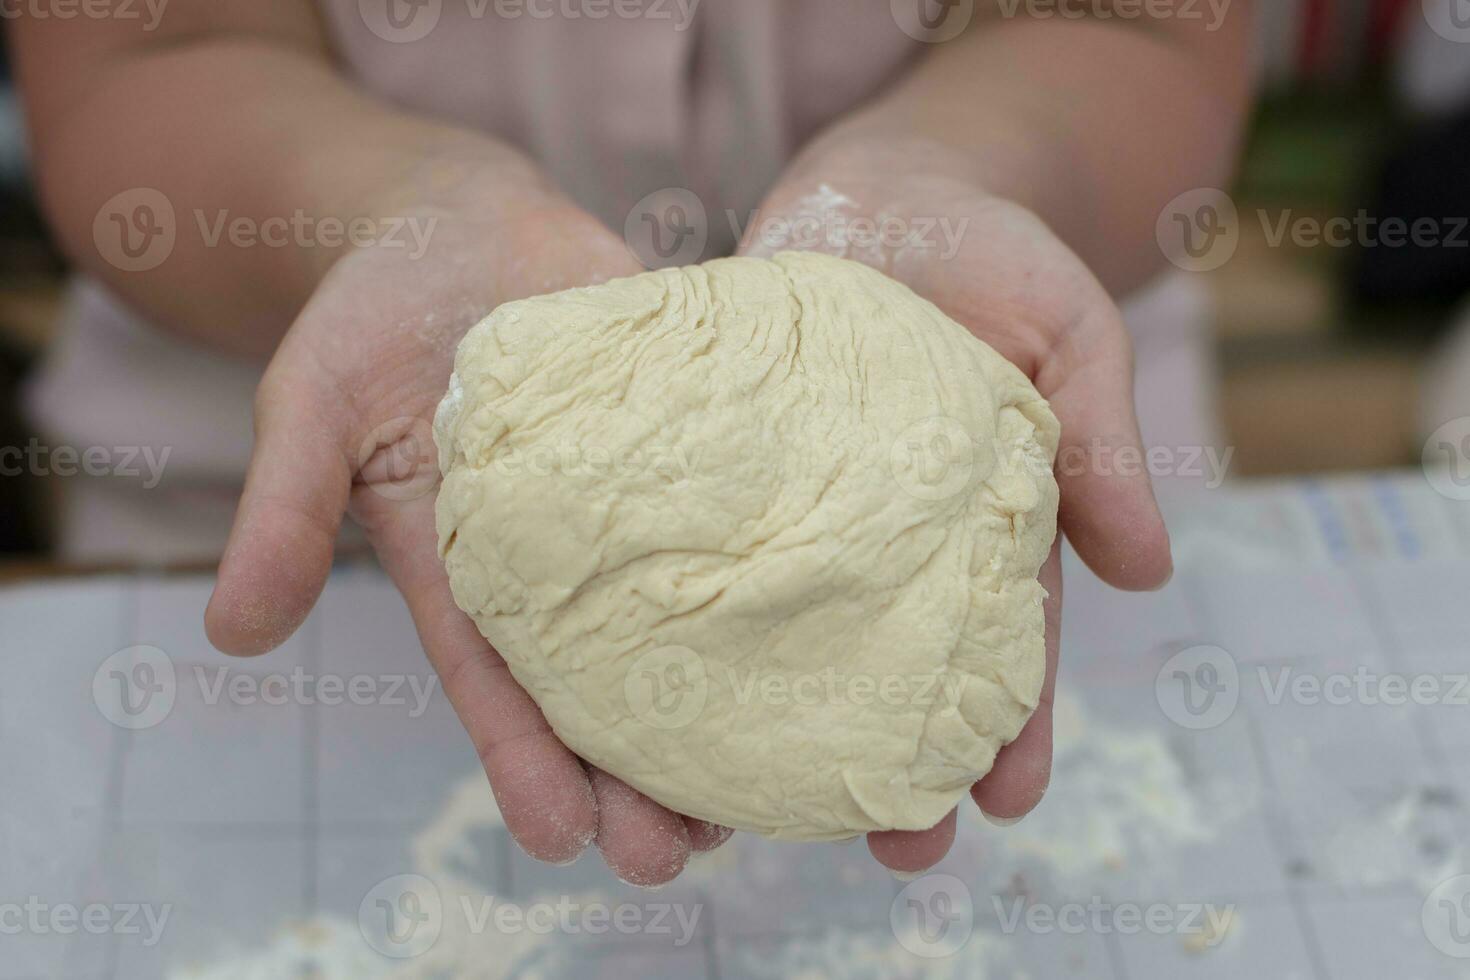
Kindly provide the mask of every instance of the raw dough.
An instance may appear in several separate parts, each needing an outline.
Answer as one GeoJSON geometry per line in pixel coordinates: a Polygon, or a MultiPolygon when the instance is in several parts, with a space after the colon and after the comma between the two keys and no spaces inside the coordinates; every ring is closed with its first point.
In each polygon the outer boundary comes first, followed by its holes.
{"type": "Polygon", "coordinates": [[[783,839],[836,839],[875,829],[922,829],[940,820],[1019,732],[1037,703],[1044,672],[1041,566],[1054,537],[1058,491],[1051,472],[1059,427],[1048,406],[1019,370],[906,287],[861,264],[814,254],[783,253],[771,261],[738,257],[505,304],[466,335],[434,426],[444,480],[436,505],[439,545],[455,596],[571,749],[677,812],[783,839]]]}

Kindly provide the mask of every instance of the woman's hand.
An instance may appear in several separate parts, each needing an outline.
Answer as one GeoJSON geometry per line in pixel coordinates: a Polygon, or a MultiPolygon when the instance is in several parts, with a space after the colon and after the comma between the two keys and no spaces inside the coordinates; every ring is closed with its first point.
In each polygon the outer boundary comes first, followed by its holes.
{"type": "MultiPolygon", "coordinates": [[[[741,253],[766,256],[791,248],[823,251],[870,264],[913,288],[1025,371],[1049,401],[1063,428],[1056,471],[1061,492],[1060,527],[1087,565],[1109,584],[1126,589],[1160,588],[1172,573],[1168,539],[1146,472],[1120,476],[1111,456],[1142,450],[1133,403],[1131,346],[1118,311],[1105,290],[1077,257],[1028,209],[994,196],[951,174],[873,175],[874,168],[851,166],[853,156],[834,167],[802,166],[773,193],[746,231],[741,253]]],[[[1038,707],[1018,739],[1002,750],[991,772],[973,787],[972,797],[987,815],[1001,820],[1019,818],[1039,803],[1049,781],[1052,745],[1052,702],[1057,667],[1061,598],[1059,547],[1055,546],[1039,577],[1051,598],[1045,603],[1047,675],[1038,707]]],[[[955,813],[929,831],[870,833],[869,847],[880,862],[898,871],[921,871],[941,860],[955,838],[955,813]]]]}
{"type": "Polygon", "coordinates": [[[434,506],[438,472],[431,431],[433,414],[446,389],[458,340],[500,302],[641,272],[622,242],[591,218],[548,192],[531,190],[515,198],[476,196],[473,182],[451,177],[427,196],[435,206],[384,204],[378,218],[414,218],[430,230],[426,252],[380,245],[348,252],[334,263],[276,350],[259,388],[255,405],[256,441],[245,489],[205,620],[214,645],[232,654],[261,654],[283,642],[304,620],[324,586],[344,511],[360,523],[406,601],[429,659],[478,751],[512,836],[534,857],[556,863],[571,861],[594,839],[615,873],[640,885],[664,882],[679,873],[692,850],[710,849],[729,837],[728,830],[673,814],[612,777],[586,767],[552,733],[535,702],[516,684],[503,661],[454,602],[436,546],[434,506]]]}

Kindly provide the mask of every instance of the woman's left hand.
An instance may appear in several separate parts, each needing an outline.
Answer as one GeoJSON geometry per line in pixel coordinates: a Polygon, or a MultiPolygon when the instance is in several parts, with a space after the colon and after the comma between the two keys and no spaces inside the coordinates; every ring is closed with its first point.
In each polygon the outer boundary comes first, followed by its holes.
{"type": "MultiPolygon", "coordinates": [[[[745,233],[740,254],[766,256],[785,250],[816,250],[866,263],[907,284],[1023,370],[1049,402],[1063,427],[1056,472],[1061,490],[1059,528],[1089,567],[1112,586],[1133,590],[1161,588],[1172,570],[1168,537],[1145,470],[1117,465],[1125,453],[1144,459],[1133,401],[1131,345],[1115,303],[1079,258],[1032,212],[951,175],[869,176],[808,166],[776,188],[745,233]]],[[[1059,540],[1038,576],[1050,597],[1045,604],[1047,673],[1039,704],[1020,736],[1000,752],[991,772],[973,787],[971,796],[987,816],[1000,820],[1018,819],[1038,804],[1049,782],[1052,752],[1052,703],[1058,659],[1062,583],[1059,540]]],[[[870,833],[868,846],[881,863],[902,873],[929,869],[948,852],[957,829],[954,811],[930,831],[870,833]]]]}

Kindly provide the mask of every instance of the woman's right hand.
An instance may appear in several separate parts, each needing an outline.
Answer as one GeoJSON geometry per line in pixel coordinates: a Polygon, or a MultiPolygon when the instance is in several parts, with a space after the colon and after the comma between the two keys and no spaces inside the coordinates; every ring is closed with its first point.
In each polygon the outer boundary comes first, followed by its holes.
{"type": "Polygon", "coordinates": [[[373,210],[379,222],[413,218],[428,232],[426,251],[380,244],[351,250],[336,259],[278,347],[259,387],[255,408],[256,438],[248,477],[206,619],[210,639],[225,653],[262,654],[283,642],[303,622],[325,584],[344,512],[363,526],[384,567],[406,599],[424,648],[481,758],[510,832],[530,855],[551,862],[569,862],[595,839],[610,867],[623,879],[650,886],[677,876],[692,851],[718,846],[729,831],[674,814],[612,777],[587,767],[553,735],[540,710],[453,599],[437,550],[434,509],[438,472],[431,432],[433,414],[446,389],[457,345],[465,332],[501,302],[642,272],[623,242],[594,219],[544,188],[516,195],[482,193],[474,175],[452,167],[416,177],[422,187],[389,196],[373,210]]]}

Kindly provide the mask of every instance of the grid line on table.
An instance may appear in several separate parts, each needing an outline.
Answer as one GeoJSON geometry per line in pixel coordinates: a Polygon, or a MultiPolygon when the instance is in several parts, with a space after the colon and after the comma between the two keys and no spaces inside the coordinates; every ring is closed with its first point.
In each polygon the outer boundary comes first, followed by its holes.
{"type": "Polygon", "coordinates": [[[1470,555],[1470,502],[1454,500],[1448,497],[1440,496],[1441,504],[1447,514],[1448,522],[1454,530],[1459,540],[1462,550],[1466,555],[1470,555]]]}
{"type": "MultiPolygon", "coordinates": [[[[111,733],[110,756],[108,771],[108,784],[104,791],[104,819],[106,828],[110,831],[117,830],[121,823],[121,804],[126,774],[126,758],[131,747],[130,734],[113,724],[111,733]]],[[[119,634],[125,644],[136,644],[139,630],[142,582],[140,576],[134,575],[121,580],[119,584],[121,600],[119,604],[119,634]]]]}
{"type": "MultiPolygon", "coordinates": [[[[1319,939],[1307,913],[1306,901],[1294,877],[1288,872],[1285,876],[1286,896],[1314,974],[1321,980],[1332,980],[1319,939]]],[[[1295,834],[1275,807],[1262,807],[1262,818],[1278,858],[1288,865],[1296,859],[1291,845],[1297,843],[1295,834]]],[[[1256,719],[1247,713],[1246,727],[1265,789],[1272,797],[1279,798],[1280,792],[1267,757],[1265,738],[1256,719]]]]}
{"type": "MultiPolygon", "coordinates": [[[[128,758],[132,745],[131,733],[113,724],[110,736],[108,783],[104,791],[103,816],[104,827],[103,840],[98,846],[105,848],[112,835],[121,830],[122,799],[125,785],[128,758]]],[[[120,579],[118,585],[120,592],[118,634],[125,644],[137,644],[141,617],[141,596],[143,585],[143,574],[133,573],[120,579]]],[[[115,980],[120,967],[121,953],[121,936],[113,931],[105,940],[103,947],[103,971],[101,975],[105,980],[115,980]]],[[[98,853],[99,862],[105,855],[98,853]]]]}
{"type": "Polygon", "coordinates": [[[1131,976],[1127,968],[1120,938],[1114,930],[1105,930],[1102,936],[1103,946],[1114,980],[1131,980],[1131,976]]]}
{"type": "MultiPolygon", "coordinates": [[[[1286,897],[1312,970],[1318,980],[1332,980],[1317,935],[1310,921],[1300,889],[1288,873],[1285,881],[1286,897]]],[[[1192,576],[1187,570],[1179,577],[1186,608],[1196,631],[1205,636],[1220,636],[1207,596],[1196,587],[1192,576]]],[[[1243,713],[1245,728],[1255,757],[1259,780],[1269,797],[1279,799],[1280,793],[1265,750],[1265,740],[1258,721],[1249,710],[1243,713]]],[[[1294,835],[1290,827],[1285,824],[1274,806],[1261,806],[1262,819],[1277,857],[1286,868],[1295,857],[1291,852],[1294,835]]]]}
{"type": "MultiPolygon", "coordinates": [[[[705,909],[705,927],[701,939],[708,980],[719,980],[721,975],[716,936],[716,928],[717,910],[711,896],[705,888],[699,888],[696,892],[705,909]]],[[[729,846],[733,841],[727,842],[725,846],[729,846]]]]}
{"type": "MultiPolygon", "coordinates": [[[[1408,666],[1404,661],[1405,652],[1388,620],[1388,615],[1376,586],[1358,567],[1347,569],[1348,579],[1362,607],[1379,652],[1391,669],[1401,670],[1408,666]]],[[[1428,714],[1423,711],[1411,711],[1410,715],[1412,728],[1419,743],[1420,750],[1432,764],[1439,775],[1448,778],[1448,767],[1443,748],[1432,728],[1428,714]]]]}

